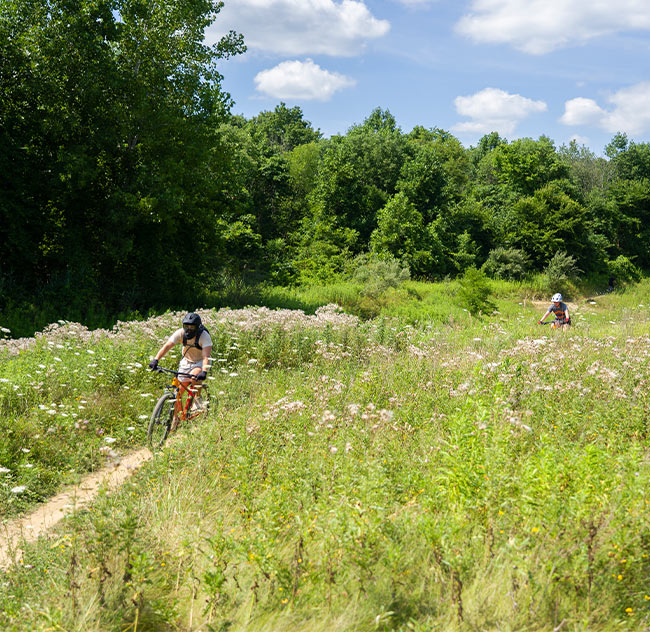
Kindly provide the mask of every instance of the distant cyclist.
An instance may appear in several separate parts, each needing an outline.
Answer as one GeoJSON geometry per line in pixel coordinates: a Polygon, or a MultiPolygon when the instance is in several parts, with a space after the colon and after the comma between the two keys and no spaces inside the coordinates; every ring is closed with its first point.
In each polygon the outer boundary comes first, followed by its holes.
{"type": "Polygon", "coordinates": [[[539,324],[543,324],[544,321],[549,314],[554,314],[555,318],[551,326],[563,329],[571,325],[571,321],[568,306],[563,301],[562,293],[555,293],[551,299],[552,303],[543,317],[539,320],[539,324]]]}
{"type": "Polygon", "coordinates": [[[207,372],[210,367],[211,359],[212,341],[209,333],[202,323],[200,316],[195,313],[189,313],[182,319],[182,328],[175,331],[161,348],[149,364],[149,369],[156,370],[159,361],[174,346],[182,343],[182,350],[181,359],[178,370],[182,372],[191,374],[195,377],[179,376],[179,381],[190,382],[195,385],[200,385],[207,377],[207,372]]]}

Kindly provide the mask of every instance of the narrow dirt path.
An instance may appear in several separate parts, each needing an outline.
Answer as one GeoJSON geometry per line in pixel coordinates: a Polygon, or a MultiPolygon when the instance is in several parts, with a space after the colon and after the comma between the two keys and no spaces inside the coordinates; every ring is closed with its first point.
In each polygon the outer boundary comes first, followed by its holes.
{"type": "Polygon", "coordinates": [[[68,488],[40,506],[32,513],[4,524],[0,526],[0,568],[6,569],[16,560],[20,560],[22,553],[20,545],[23,541],[30,542],[35,540],[57,524],[63,518],[70,513],[86,507],[96,496],[102,486],[106,486],[110,490],[117,488],[143,464],[152,458],[152,454],[147,447],[122,457],[118,460],[95,472],[86,475],[79,484],[68,488]]]}

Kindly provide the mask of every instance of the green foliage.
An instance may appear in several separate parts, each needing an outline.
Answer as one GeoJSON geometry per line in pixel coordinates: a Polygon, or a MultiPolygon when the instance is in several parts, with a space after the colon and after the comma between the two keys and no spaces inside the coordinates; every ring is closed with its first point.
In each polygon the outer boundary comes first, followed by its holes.
{"type": "Polygon", "coordinates": [[[231,100],[222,89],[217,60],[245,51],[241,37],[231,33],[211,48],[204,44],[204,31],[214,20],[222,6],[207,0],[174,4],[121,1],[35,3],[18,0],[0,18],[0,58],[13,66],[0,71],[0,140],[14,163],[13,187],[0,187],[0,207],[13,210],[4,219],[6,242],[12,253],[2,270],[3,298],[18,299],[47,291],[64,308],[68,293],[81,295],[81,304],[100,302],[111,312],[140,309],[189,297],[192,277],[185,263],[186,243],[178,234],[198,235],[193,246],[193,268],[208,268],[218,256],[212,220],[221,203],[216,158],[214,131],[227,115],[231,100]]]}
{"type": "Polygon", "coordinates": [[[619,180],[611,185],[609,195],[613,203],[614,225],[614,239],[616,244],[625,244],[623,254],[635,260],[643,268],[650,266],[650,253],[647,247],[650,239],[650,179],[645,178],[640,180],[619,180]]]}
{"type": "Polygon", "coordinates": [[[304,120],[301,108],[297,106],[290,108],[283,102],[275,107],[274,111],[265,111],[254,117],[246,125],[257,142],[265,142],[276,152],[289,152],[300,146],[313,143],[321,138],[320,130],[314,130],[309,121],[304,120]]]}
{"type": "Polygon", "coordinates": [[[369,295],[376,295],[381,293],[390,288],[396,288],[402,283],[410,278],[410,272],[408,267],[395,258],[382,258],[370,255],[360,255],[354,259],[351,265],[353,270],[352,275],[352,280],[363,285],[362,293],[369,295]]]}
{"type": "Polygon", "coordinates": [[[620,255],[614,260],[607,261],[607,269],[610,276],[614,278],[615,282],[640,282],[642,275],[638,267],[628,258],[622,255],[620,255]]]}
{"type": "Polygon", "coordinates": [[[415,275],[421,275],[430,272],[436,260],[440,258],[441,245],[435,239],[435,235],[425,227],[422,216],[403,192],[399,192],[395,196],[391,197],[385,206],[377,214],[377,229],[371,234],[370,245],[375,253],[388,255],[404,262],[415,275]]]}
{"type": "Polygon", "coordinates": [[[516,280],[522,279],[528,271],[530,263],[526,253],[522,250],[514,248],[506,248],[501,247],[491,250],[485,263],[483,264],[482,269],[489,277],[497,279],[516,280]]]}
{"type": "Polygon", "coordinates": [[[562,182],[553,182],[536,191],[532,197],[521,198],[513,207],[507,221],[507,227],[504,239],[507,246],[524,250],[530,257],[533,264],[539,267],[548,260],[551,254],[561,249],[568,250],[580,263],[593,264],[592,253],[588,250],[589,242],[589,224],[586,209],[570,197],[562,182]]]}
{"type": "Polygon", "coordinates": [[[473,267],[468,267],[459,282],[459,288],[457,293],[457,297],[460,305],[474,315],[485,314],[493,311],[496,306],[490,299],[492,293],[489,281],[484,272],[473,267]]]}
{"type": "Polygon", "coordinates": [[[563,251],[558,251],[550,259],[544,271],[544,278],[548,292],[553,293],[559,292],[565,294],[571,291],[573,287],[573,283],[578,279],[582,271],[578,268],[576,260],[573,256],[563,251]]]}
{"type": "Polygon", "coordinates": [[[508,144],[499,144],[494,151],[494,164],[497,177],[500,183],[521,194],[529,196],[552,181],[565,178],[568,172],[566,165],[559,159],[552,141],[548,137],[542,136],[536,141],[529,138],[520,139],[508,144]]]}

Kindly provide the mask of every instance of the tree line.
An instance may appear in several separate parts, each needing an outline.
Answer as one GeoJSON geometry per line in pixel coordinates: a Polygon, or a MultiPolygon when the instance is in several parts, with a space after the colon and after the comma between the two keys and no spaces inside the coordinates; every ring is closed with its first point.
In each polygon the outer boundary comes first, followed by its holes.
{"type": "Polygon", "coordinates": [[[378,108],[344,133],[326,138],[295,108],[283,103],[250,119],[232,114],[233,101],[223,88],[219,60],[245,52],[244,37],[232,32],[211,48],[204,43],[204,29],[216,19],[223,4],[212,0],[169,0],[157,4],[133,0],[0,0],[0,244],[3,254],[0,282],[1,310],[31,309],[44,302],[59,309],[62,317],[99,310],[110,313],[196,303],[198,291],[217,292],[232,280],[283,285],[324,283],[346,277],[362,255],[398,259],[416,278],[437,279],[481,267],[494,276],[518,276],[543,269],[557,252],[567,253],[585,274],[650,268],[650,145],[616,134],[601,157],[574,142],[557,148],[550,138],[507,140],[492,132],[468,149],[447,130],[418,126],[405,133],[388,110],[378,108]]]}

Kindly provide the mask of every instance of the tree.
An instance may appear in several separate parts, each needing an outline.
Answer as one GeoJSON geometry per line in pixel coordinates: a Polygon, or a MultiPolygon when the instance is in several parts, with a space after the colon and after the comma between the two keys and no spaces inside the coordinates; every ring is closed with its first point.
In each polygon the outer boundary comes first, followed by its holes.
{"type": "Polygon", "coordinates": [[[499,144],[494,151],[494,166],[498,182],[521,195],[532,195],[539,189],[554,180],[562,179],[568,177],[568,169],[565,163],[561,161],[555,150],[553,142],[545,136],[541,136],[537,141],[529,138],[520,139],[508,144],[499,144]]]}
{"type": "Polygon", "coordinates": [[[533,265],[540,269],[558,250],[565,250],[575,257],[582,264],[592,264],[589,238],[590,230],[586,209],[567,194],[561,182],[553,182],[536,191],[534,195],[523,198],[514,205],[507,221],[504,238],[505,246],[522,250],[530,257],[533,265]]]}
{"type": "Polygon", "coordinates": [[[272,152],[290,152],[298,146],[318,141],[322,136],[319,130],[314,130],[309,121],[304,120],[301,108],[297,106],[289,108],[282,101],[272,112],[265,111],[253,118],[247,123],[252,135],[258,142],[266,143],[272,152]]]}
{"type": "Polygon", "coordinates": [[[376,227],[377,211],[385,205],[389,197],[395,193],[397,183],[406,155],[406,140],[395,124],[390,114],[375,110],[364,124],[352,127],[345,136],[335,136],[324,142],[321,157],[316,184],[311,196],[311,205],[319,209],[322,217],[329,217],[339,225],[353,230],[358,236],[359,247],[368,243],[371,233],[376,227]]]}
{"type": "Polygon", "coordinates": [[[370,243],[371,250],[380,254],[389,254],[395,258],[407,264],[414,275],[425,275],[431,272],[441,254],[441,247],[426,229],[422,216],[404,193],[400,192],[391,197],[385,206],[378,213],[377,227],[371,236],[370,243]]]}
{"type": "Polygon", "coordinates": [[[650,253],[647,248],[650,241],[650,179],[624,180],[614,183],[610,189],[610,197],[613,203],[615,232],[614,238],[617,252],[633,259],[636,265],[646,268],[650,265],[650,253]]]}
{"type": "Polygon", "coordinates": [[[197,273],[187,269],[185,247],[179,233],[193,234],[195,268],[208,269],[216,245],[212,219],[223,202],[218,189],[219,176],[211,169],[217,147],[216,130],[227,115],[231,103],[216,67],[218,59],[244,51],[242,38],[232,33],[210,48],[203,43],[204,30],[216,17],[222,4],[211,0],[189,0],[172,4],[144,3],[134,0],[53,0],[47,3],[13,0],[11,10],[0,15],[2,58],[10,60],[10,66],[0,61],[0,124],[5,148],[11,151],[17,173],[11,187],[2,182],[0,206],[9,210],[4,237],[12,251],[2,271],[3,285],[16,297],[46,291],[67,310],[85,311],[92,302],[100,302],[111,311],[149,307],[153,302],[172,304],[194,293],[188,280],[197,281],[197,273]],[[151,261],[166,262],[152,267],[151,261]]]}

